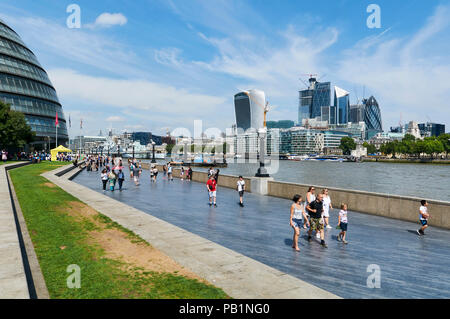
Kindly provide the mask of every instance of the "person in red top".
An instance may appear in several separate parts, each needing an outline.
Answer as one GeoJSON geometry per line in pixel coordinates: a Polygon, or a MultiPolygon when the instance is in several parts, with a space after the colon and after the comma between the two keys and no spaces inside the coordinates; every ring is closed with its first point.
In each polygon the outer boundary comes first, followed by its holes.
{"type": "Polygon", "coordinates": [[[209,193],[209,204],[211,207],[213,203],[215,207],[217,207],[216,202],[216,193],[217,183],[214,177],[214,175],[211,175],[209,180],[208,180],[206,185],[209,193]]]}

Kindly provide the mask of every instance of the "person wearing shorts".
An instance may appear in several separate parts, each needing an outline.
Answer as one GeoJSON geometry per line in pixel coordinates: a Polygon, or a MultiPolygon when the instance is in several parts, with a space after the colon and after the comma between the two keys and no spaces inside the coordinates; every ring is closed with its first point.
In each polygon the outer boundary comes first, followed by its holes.
{"type": "Polygon", "coordinates": [[[303,219],[309,226],[309,222],[306,215],[301,195],[296,194],[293,198],[293,203],[290,210],[290,225],[294,231],[292,249],[293,247],[296,251],[300,251],[298,244],[298,240],[303,223],[303,219]]]}
{"type": "Polygon", "coordinates": [[[211,175],[206,185],[208,190],[209,196],[209,206],[211,206],[214,204],[215,207],[217,207],[216,202],[216,195],[217,183],[215,180],[214,175],[211,175]]]}
{"type": "Polygon", "coordinates": [[[311,235],[313,231],[320,233],[321,245],[325,248],[329,247],[325,244],[324,235],[324,228],[322,216],[323,210],[323,194],[319,194],[314,201],[308,204],[306,208],[309,213],[310,219],[310,227],[308,233],[308,241],[310,242],[312,238],[311,235]]]}
{"type": "Polygon", "coordinates": [[[341,241],[345,244],[347,244],[346,238],[347,228],[348,228],[347,205],[343,203],[341,205],[341,209],[339,213],[338,220],[338,226],[341,230],[341,231],[338,236],[337,241],[341,241]]]}
{"type": "Polygon", "coordinates": [[[329,195],[329,192],[327,188],[326,188],[322,191],[323,195],[323,210],[324,226],[325,224],[327,229],[331,229],[332,228],[329,224],[329,213],[330,209],[333,209],[331,202],[331,199],[329,195]]]}
{"type": "Polygon", "coordinates": [[[242,176],[239,176],[239,180],[237,182],[237,190],[239,194],[240,202],[239,200],[239,204],[242,208],[244,206],[243,201],[243,197],[245,190],[245,182],[242,176]]]}
{"type": "Polygon", "coordinates": [[[427,227],[428,229],[428,220],[429,216],[427,207],[428,205],[427,201],[426,200],[422,200],[421,203],[421,205],[419,209],[419,221],[421,224],[421,228],[417,230],[418,235],[421,236],[425,235],[424,231],[427,227]]]}

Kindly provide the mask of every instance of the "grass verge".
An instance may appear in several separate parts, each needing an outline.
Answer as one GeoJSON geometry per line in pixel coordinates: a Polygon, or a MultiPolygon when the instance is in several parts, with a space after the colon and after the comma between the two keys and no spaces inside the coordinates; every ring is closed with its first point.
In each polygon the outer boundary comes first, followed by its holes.
{"type": "Polygon", "coordinates": [[[97,212],[40,175],[46,171],[55,169],[64,164],[58,163],[42,162],[9,171],[11,177],[51,298],[162,298],[166,299],[179,298],[196,298],[207,299],[228,297],[222,290],[208,283],[186,270],[152,247],[142,239],[105,216],[97,212]],[[66,271],[69,265],[78,265],[81,270],[81,288],[67,288],[67,278],[72,275],[66,271]]]}

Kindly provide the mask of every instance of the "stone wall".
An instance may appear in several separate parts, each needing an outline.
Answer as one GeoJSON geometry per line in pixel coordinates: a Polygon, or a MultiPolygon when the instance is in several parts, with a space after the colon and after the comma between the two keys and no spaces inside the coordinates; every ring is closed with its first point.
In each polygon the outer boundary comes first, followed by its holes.
{"type": "MultiPolygon", "coordinates": [[[[332,204],[334,208],[339,208],[341,203],[346,203],[349,210],[413,222],[418,222],[419,209],[421,198],[408,197],[395,195],[391,195],[352,190],[348,190],[329,187],[329,194],[332,200],[332,204]]],[[[320,186],[296,184],[283,182],[271,181],[269,184],[269,195],[288,199],[292,199],[295,194],[300,194],[305,198],[309,186],[315,186],[317,195],[320,191],[326,187],[320,186]]],[[[428,209],[431,216],[429,220],[429,225],[450,229],[450,203],[442,201],[428,200],[428,209]]]]}

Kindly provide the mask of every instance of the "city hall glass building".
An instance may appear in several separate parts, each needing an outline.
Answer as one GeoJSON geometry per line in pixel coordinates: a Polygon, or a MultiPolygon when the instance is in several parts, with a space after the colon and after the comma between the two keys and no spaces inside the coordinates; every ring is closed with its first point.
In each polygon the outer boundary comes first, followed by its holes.
{"type": "Polygon", "coordinates": [[[55,121],[56,113],[58,113],[58,144],[66,145],[68,141],[68,135],[65,118],[63,112],[62,107],[58,99],[56,92],[45,71],[39,63],[32,51],[28,49],[17,33],[8,26],[5,22],[0,19],[0,100],[11,105],[11,109],[24,113],[27,122],[36,134],[35,141],[32,143],[39,148],[43,148],[48,145],[49,140],[52,146],[54,146],[56,134],[55,127],[55,121]]]}

